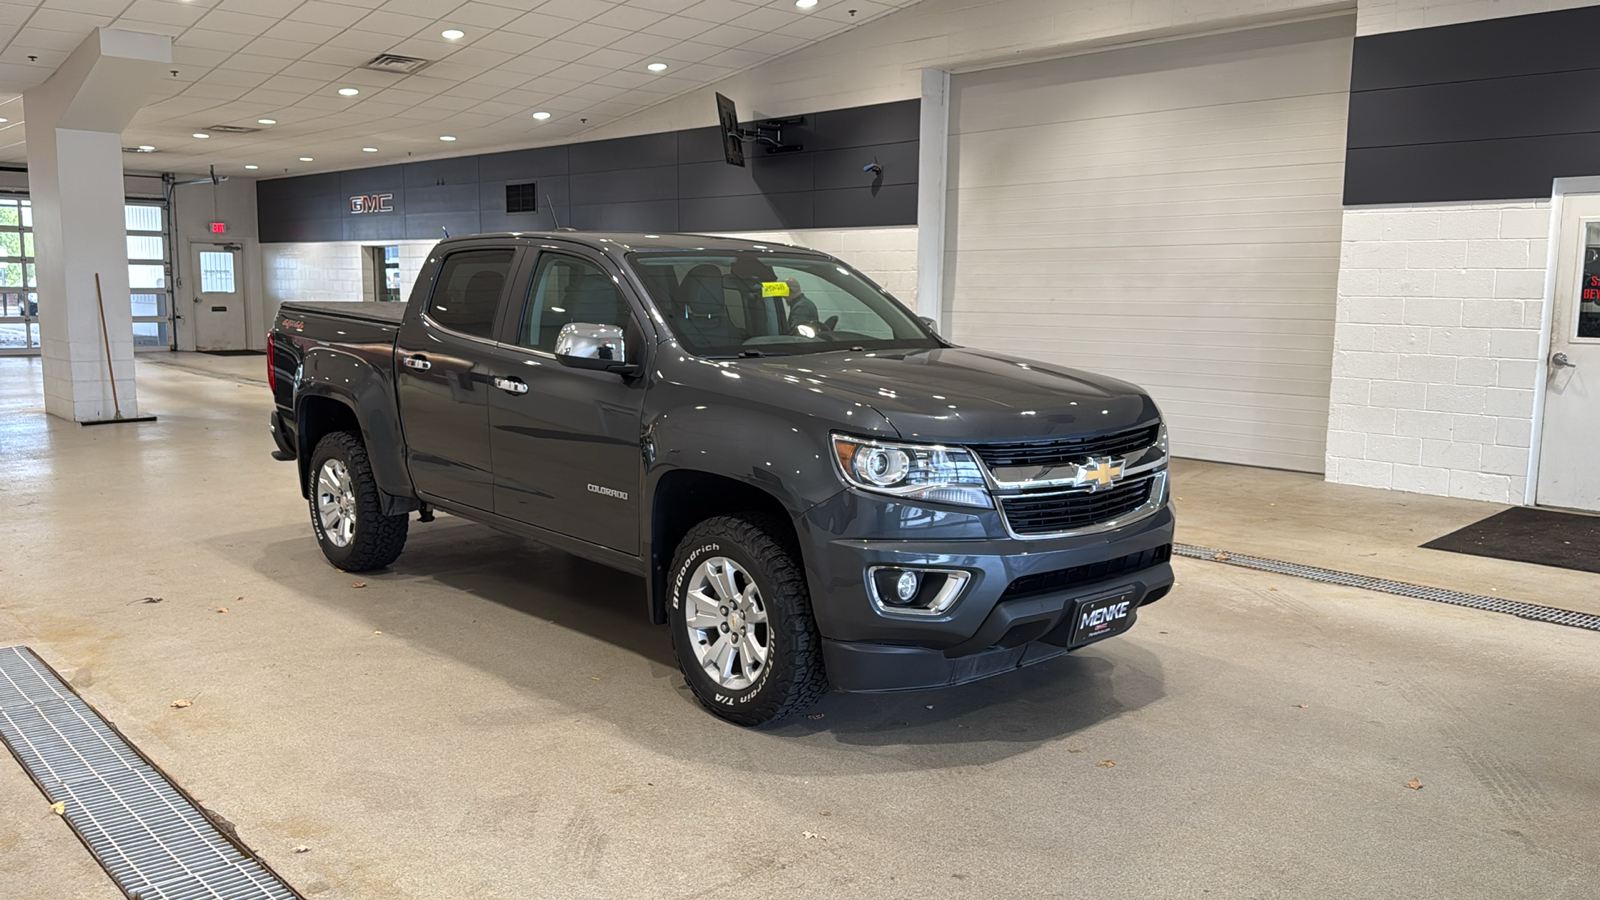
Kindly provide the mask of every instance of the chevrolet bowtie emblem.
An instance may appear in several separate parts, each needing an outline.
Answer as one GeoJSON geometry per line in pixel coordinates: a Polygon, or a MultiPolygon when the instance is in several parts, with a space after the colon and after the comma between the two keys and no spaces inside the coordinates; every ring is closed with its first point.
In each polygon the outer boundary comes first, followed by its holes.
{"type": "Polygon", "coordinates": [[[1100,459],[1092,457],[1078,466],[1074,481],[1075,486],[1089,486],[1093,491],[1111,486],[1123,475],[1126,460],[1100,459]]]}

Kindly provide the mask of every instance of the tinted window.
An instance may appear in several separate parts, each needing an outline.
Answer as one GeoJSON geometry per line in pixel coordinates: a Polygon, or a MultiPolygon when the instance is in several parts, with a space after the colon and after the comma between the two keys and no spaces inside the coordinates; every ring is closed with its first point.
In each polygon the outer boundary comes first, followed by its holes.
{"type": "Polygon", "coordinates": [[[631,263],[685,348],[700,356],[809,353],[860,347],[867,349],[924,349],[941,345],[902,305],[855,271],[830,259],[768,252],[742,252],[687,251],[631,254],[631,263]]]}
{"type": "Polygon", "coordinates": [[[626,328],[629,320],[628,306],[611,276],[595,263],[575,257],[544,253],[531,287],[517,341],[522,346],[553,352],[560,330],[569,323],[608,324],[626,328]]]}
{"type": "Polygon", "coordinates": [[[458,332],[485,338],[492,338],[496,315],[515,251],[511,249],[461,251],[448,256],[442,264],[427,309],[428,316],[440,325],[458,332]]]}

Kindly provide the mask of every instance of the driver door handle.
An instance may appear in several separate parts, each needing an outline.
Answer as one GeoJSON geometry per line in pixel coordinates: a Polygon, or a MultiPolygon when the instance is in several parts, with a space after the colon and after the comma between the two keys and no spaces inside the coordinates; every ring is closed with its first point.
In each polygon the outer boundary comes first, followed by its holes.
{"type": "Polygon", "coordinates": [[[423,371],[431,369],[431,362],[424,356],[416,355],[408,357],[403,360],[403,364],[407,367],[416,370],[423,371]]]}
{"type": "Polygon", "coordinates": [[[520,378],[497,376],[492,379],[493,386],[514,395],[526,394],[530,388],[520,378]]]}
{"type": "Polygon", "coordinates": [[[1570,362],[1567,356],[1564,352],[1557,352],[1551,356],[1550,363],[1557,368],[1577,368],[1577,364],[1570,362]]]}

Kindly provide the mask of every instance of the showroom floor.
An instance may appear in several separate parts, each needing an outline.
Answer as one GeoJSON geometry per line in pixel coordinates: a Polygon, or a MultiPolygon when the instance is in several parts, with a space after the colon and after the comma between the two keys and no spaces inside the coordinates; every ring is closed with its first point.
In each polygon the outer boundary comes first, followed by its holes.
{"type": "MultiPolygon", "coordinates": [[[[880,697],[830,695],[807,717],[761,732],[730,728],[693,705],[672,663],[666,633],[642,620],[639,580],[449,517],[413,528],[409,549],[392,570],[356,578],[325,565],[312,539],[290,466],[270,460],[261,359],[182,356],[138,365],[141,407],[160,421],[86,428],[43,416],[38,360],[0,359],[0,585],[0,646],[31,645],[172,777],[218,814],[308,898],[698,897],[1591,897],[1600,877],[1600,633],[1180,558],[1178,587],[1126,636],[1013,675],[942,692],[880,697]]],[[[1182,542],[1597,612],[1600,577],[1414,549],[1417,544],[1497,510],[1485,504],[1325,485],[1313,476],[1186,462],[1175,467],[1182,542]]],[[[0,897],[112,898],[120,895],[12,760],[0,759],[0,897]]]]}

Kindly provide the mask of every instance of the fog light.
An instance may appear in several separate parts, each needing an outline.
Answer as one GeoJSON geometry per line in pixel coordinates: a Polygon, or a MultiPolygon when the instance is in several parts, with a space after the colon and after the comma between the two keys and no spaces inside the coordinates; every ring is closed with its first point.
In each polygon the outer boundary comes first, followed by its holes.
{"type": "Polygon", "coordinates": [[[867,571],[867,584],[869,597],[878,612],[891,615],[928,616],[943,615],[958,599],[971,577],[971,573],[960,570],[936,569],[911,569],[898,567],[874,566],[867,571]]]}
{"type": "Polygon", "coordinates": [[[920,586],[920,578],[916,572],[907,570],[901,573],[896,583],[896,594],[901,602],[908,603],[915,598],[920,586]]]}

